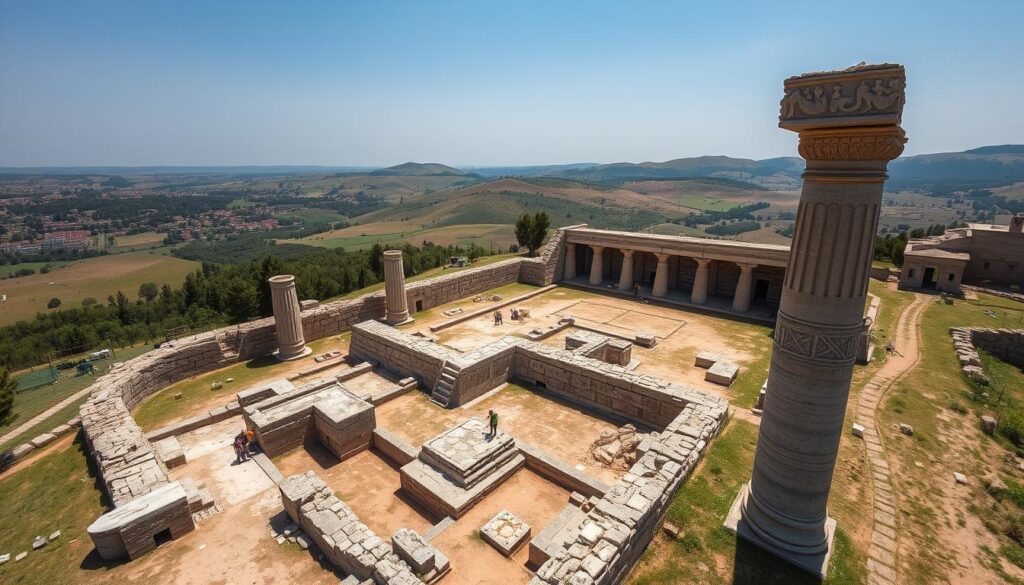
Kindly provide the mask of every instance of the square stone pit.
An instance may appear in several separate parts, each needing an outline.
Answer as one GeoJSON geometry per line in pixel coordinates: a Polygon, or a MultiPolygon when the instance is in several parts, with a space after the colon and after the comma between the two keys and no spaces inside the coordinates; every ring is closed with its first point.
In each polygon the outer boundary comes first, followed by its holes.
{"type": "Polygon", "coordinates": [[[481,538],[495,548],[504,556],[509,557],[529,538],[531,531],[530,526],[506,510],[502,510],[480,529],[481,538]]]}

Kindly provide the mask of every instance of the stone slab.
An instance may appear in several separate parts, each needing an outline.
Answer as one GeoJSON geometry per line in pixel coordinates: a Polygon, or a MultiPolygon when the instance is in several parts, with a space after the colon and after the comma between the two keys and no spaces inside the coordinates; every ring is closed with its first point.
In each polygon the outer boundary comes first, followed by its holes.
{"type": "Polygon", "coordinates": [[[728,362],[718,361],[709,367],[705,375],[705,380],[717,384],[728,387],[732,384],[739,372],[739,366],[728,362]]]}
{"type": "Polygon", "coordinates": [[[480,535],[483,540],[488,543],[505,556],[509,557],[529,538],[532,527],[506,510],[502,510],[480,529],[480,535]]]}
{"type": "Polygon", "coordinates": [[[725,359],[721,356],[712,352],[702,351],[697,354],[695,358],[695,366],[707,369],[711,367],[716,363],[725,359]]]}

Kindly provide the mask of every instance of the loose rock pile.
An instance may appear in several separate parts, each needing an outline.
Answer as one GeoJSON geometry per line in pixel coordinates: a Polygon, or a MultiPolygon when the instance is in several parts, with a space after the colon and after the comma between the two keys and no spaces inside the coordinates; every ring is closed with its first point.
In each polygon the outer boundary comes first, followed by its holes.
{"type": "Polygon", "coordinates": [[[628,424],[616,430],[606,430],[602,432],[600,437],[591,444],[591,452],[595,460],[607,467],[617,469],[627,469],[637,461],[637,449],[641,442],[647,435],[643,433],[638,433],[634,425],[628,424]]]}

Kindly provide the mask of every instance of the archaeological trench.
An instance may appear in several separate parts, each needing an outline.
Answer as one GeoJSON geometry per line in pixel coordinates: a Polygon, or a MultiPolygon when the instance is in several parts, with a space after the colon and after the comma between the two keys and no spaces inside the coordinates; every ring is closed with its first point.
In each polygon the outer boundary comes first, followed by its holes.
{"type": "MultiPolygon", "coordinates": [[[[544,526],[530,526],[506,510],[478,527],[480,537],[504,556],[528,545],[533,584],[621,583],[651,540],[671,501],[725,423],[730,411],[726,400],[683,384],[634,372],[635,356],[658,343],[658,335],[638,330],[627,336],[577,327],[571,316],[521,337],[507,336],[463,352],[398,327],[413,320],[417,313],[516,282],[542,287],[568,286],[740,319],[775,323],[772,360],[752,481],[740,493],[725,526],[736,534],[810,571],[824,574],[835,523],[825,512],[854,362],[869,358],[871,318],[865,318],[867,283],[886,165],[902,151],[903,68],[881,64],[787,79],[779,126],[800,133],[800,153],[808,163],[792,247],[599,230],[576,226],[556,230],[538,258],[515,258],[406,285],[400,251],[384,252],[385,291],[325,304],[298,300],[292,275],[270,278],[274,317],[171,341],[99,378],[80,412],[84,437],[113,507],[88,528],[98,554],[105,559],[134,559],[192,530],[219,508],[209,491],[188,480],[172,480],[168,470],[187,462],[176,436],[241,414],[261,448],[256,461],[278,485],[282,510],[347,583],[433,583],[460,569],[432,541],[438,530],[457,521],[519,470],[527,469],[572,493],[562,512],[544,526]],[[577,409],[650,430],[631,441],[626,472],[609,484],[515,436],[515,428],[491,434],[486,420],[466,418],[415,448],[378,422],[377,407],[409,391],[426,393],[437,409],[458,409],[511,380],[577,409]],[[130,414],[141,401],[182,379],[270,354],[285,362],[310,354],[307,343],[350,331],[346,370],[316,381],[268,380],[240,390],[233,402],[147,435],[130,414]],[[272,459],[314,441],[342,461],[371,447],[399,468],[402,492],[442,521],[429,530],[375,534],[314,470],[282,478],[272,459]],[[398,381],[392,390],[367,401],[345,385],[371,368],[386,371],[398,381]],[[557,331],[569,331],[564,348],[541,343],[557,331]]],[[[710,381],[729,386],[739,369],[716,355],[697,356],[710,381]]]]}

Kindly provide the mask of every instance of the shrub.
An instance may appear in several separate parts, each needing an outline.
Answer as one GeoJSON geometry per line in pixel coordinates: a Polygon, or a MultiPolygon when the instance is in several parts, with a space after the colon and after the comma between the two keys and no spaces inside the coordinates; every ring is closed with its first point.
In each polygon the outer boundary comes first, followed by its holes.
{"type": "Polygon", "coordinates": [[[1017,408],[1005,412],[999,420],[998,429],[999,433],[1015,444],[1020,444],[1024,439],[1024,410],[1017,408]]]}
{"type": "Polygon", "coordinates": [[[59,307],[61,304],[61,300],[58,298],[52,298],[48,301],[47,306],[48,309],[53,309],[59,307]]]}

